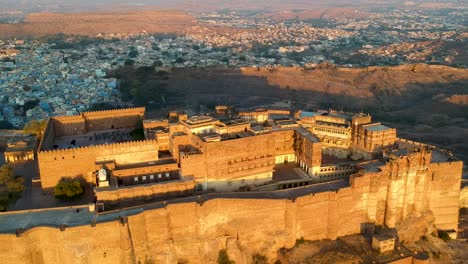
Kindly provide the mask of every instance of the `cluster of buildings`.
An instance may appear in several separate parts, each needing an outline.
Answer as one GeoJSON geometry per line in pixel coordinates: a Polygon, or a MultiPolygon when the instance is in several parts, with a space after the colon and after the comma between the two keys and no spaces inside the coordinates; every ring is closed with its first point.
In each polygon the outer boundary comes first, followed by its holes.
{"type": "Polygon", "coordinates": [[[239,111],[227,106],[218,106],[211,115],[192,116],[179,112],[171,112],[166,120],[145,119],[145,108],[135,108],[82,113],[78,115],[54,117],[49,120],[37,153],[42,187],[46,190],[53,189],[62,178],[77,178],[93,186],[97,204],[108,205],[158,199],[169,199],[209,192],[240,192],[261,193],[285,189],[302,189],[326,182],[341,186],[367,184],[370,192],[379,192],[384,185],[388,193],[374,201],[375,217],[385,219],[386,226],[393,227],[397,221],[411,212],[431,208],[437,218],[436,223],[443,229],[454,229],[458,220],[458,208],[462,163],[449,153],[431,146],[398,138],[395,129],[373,121],[370,115],[362,113],[348,113],[331,110],[322,110],[314,112],[265,109],[256,109],[249,111],[239,111]],[[130,136],[136,129],[143,129],[144,139],[135,141],[130,136]],[[361,176],[367,176],[372,182],[363,182],[361,176]],[[439,189],[448,184],[448,192],[439,189]],[[388,210],[382,216],[377,210],[388,210]],[[384,209],[380,208],[382,202],[388,204],[384,209]],[[403,209],[399,206],[400,202],[406,203],[403,209]]]}
{"type": "Polygon", "coordinates": [[[23,133],[23,131],[15,130],[0,130],[0,149],[3,154],[3,159],[5,160],[0,160],[0,164],[7,163],[13,163],[22,161],[35,160],[38,145],[38,141],[36,136],[23,133]]]}
{"type": "Polygon", "coordinates": [[[465,15],[463,11],[454,9],[450,10],[424,9],[419,10],[411,9],[397,9],[399,8],[378,13],[373,13],[367,18],[362,19],[340,18],[335,18],[335,25],[337,29],[346,30],[350,30],[356,32],[356,37],[354,38],[359,44],[354,47],[353,53],[357,55],[363,55],[368,56],[369,60],[375,65],[388,65],[408,63],[425,63],[452,64],[451,55],[459,55],[441,49],[437,44],[446,42],[465,41],[466,25],[462,23],[465,15]]]}
{"type": "Polygon", "coordinates": [[[2,47],[12,60],[0,62],[0,120],[5,120],[9,122],[15,127],[21,127],[29,120],[43,119],[57,115],[73,115],[85,110],[95,103],[112,101],[119,102],[120,96],[116,89],[117,81],[111,78],[106,78],[106,71],[111,68],[108,62],[99,60],[89,49],[87,57],[70,51],[66,52],[52,48],[50,44],[33,41],[11,41],[2,43],[2,47]],[[12,54],[12,50],[17,51],[12,54]]]}
{"type": "Polygon", "coordinates": [[[317,28],[305,23],[300,22],[291,24],[277,23],[267,23],[259,25],[254,29],[224,31],[211,27],[197,27],[194,33],[188,34],[191,38],[204,43],[208,43],[214,46],[219,46],[240,47],[246,49],[250,48],[253,44],[258,43],[267,46],[277,45],[283,43],[290,43],[298,46],[307,44],[308,45],[312,42],[322,40],[334,40],[340,38],[349,38],[356,34],[353,32],[329,28],[317,28]]]}
{"type": "Polygon", "coordinates": [[[101,35],[94,41],[86,41],[82,44],[72,38],[59,41],[13,40],[0,41],[0,120],[8,121],[15,127],[20,127],[29,120],[46,118],[51,116],[76,114],[90,108],[93,104],[105,102],[121,103],[116,80],[106,76],[108,71],[126,65],[168,67],[206,67],[218,65],[228,65],[236,67],[281,65],[286,66],[311,66],[327,60],[346,66],[386,65],[421,62],[451,64],[459,54],[438,50],[443,46],[436,43],[428,45],[426,41],[464,41],[466,29],[461,13],[455,10],[446,14],[428,10],[412,11],[396,9],[391,12],[372,13],[369,17],[355,18],[333,18],[322,26],[304,21],[274,21],[269,18],[243,15],[237,12],[201,14],[200,24],[188,29],[185,35],[156,36],[144,33],[137,36],[129,36],[116,33],[108,36],[101,35]]]}

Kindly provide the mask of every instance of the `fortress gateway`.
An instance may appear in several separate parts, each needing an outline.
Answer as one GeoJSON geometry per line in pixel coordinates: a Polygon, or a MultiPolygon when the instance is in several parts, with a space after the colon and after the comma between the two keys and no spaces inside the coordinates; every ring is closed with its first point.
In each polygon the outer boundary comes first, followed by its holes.
{"type": "Polygon", "coordinates": [[[263,203],[277,195],[290,197],[296,204],[294,237],[315,238],[329,238],[359,232],[361,223],[372,223],[394,227],[407,216],[432,211],[438,229],[457,230],[462,162],[455,159],[450,153],[428,145],[397,138],[396,129],[372,121],[370,115],[328,111],[290,113],[284,110],[267,110],[259,109],[247,112],[236,112],[225,106],[218,106],[214,114],[189,117],[185,114],[172,112],[166,120],[145,120],[145,108],[137,108],[83,113],[76,116],[53,117],[49,120],[38,151],[39,167],[43,189],[51,189],[63,178],[79,178],[93,186],[98,203],[113,205],[124,202],[139,203],[186,196],[191,197],[196,194],[216,193],[220,197],[230,192],[230,198],[262,199],[263,203]],[[310,219],[314,205],[325,213],[315,213],[315,219],[310,219]]]}

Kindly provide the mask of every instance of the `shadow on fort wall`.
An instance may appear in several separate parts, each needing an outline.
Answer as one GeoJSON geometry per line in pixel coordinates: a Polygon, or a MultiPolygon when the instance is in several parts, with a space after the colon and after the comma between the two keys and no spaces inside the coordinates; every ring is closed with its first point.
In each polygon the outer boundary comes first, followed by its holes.
{"type": "Polygon", "coordinates": [[[352,112],[368,112],[374,117],[374,121],[379,121],[397,128],[400,136],[441,146],[448,148],[463,160],[468,161],[468,150],[463,140],[468,136],[465,128],[468,127],[468,106],[444,101],[447,97],[456,94],[467,94],[468,72],[460,69],[423,65],[406,65],[392,68],[388,67],[365,69],[337,69],[333,65],[315,69],[291,68],[284,67],[278,70],[252,68],[244,69],[215,67],[201,68],[175,68],[170,72],[155,72],[152,67],[123,68],[113,73],[123,84],[120,88],[125,99],[130,99],[137,105],[144,105],[148,107],[148,116],[163,116],[170,110],[179,109],[183,110],[191,109],[195,112],[213,109],[214,105],[223,104],[244,108],[263,106],[267,107],[278,101],[290,101],[291,109],[311,110],[332,108],[352,112]],[[131,91],[135,96],[130,96],[131,91]]]}

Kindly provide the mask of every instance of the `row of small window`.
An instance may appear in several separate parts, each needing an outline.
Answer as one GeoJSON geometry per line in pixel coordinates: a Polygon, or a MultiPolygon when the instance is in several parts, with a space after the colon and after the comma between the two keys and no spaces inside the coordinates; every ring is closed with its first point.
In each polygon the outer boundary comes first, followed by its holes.
{"type": "Polygon", "coordinates": [[[270,165],[274,165],[274,162],[270,161],[271,162],[260,164],[252,164],[249,166],[233,168],[229,168],[228,173],[231,173],[239,171],[252,169],[257,168],[266,167],[270,165]]]}
{"type": "Polygon", "coordinates": [[[353,167],[349,166],[344,166],[340,167],[335,167],[327,168],[323,168],[319,171],[324,172],[329,171],[333,171],[348,170],[353,169],[353,167]]]}
{"type": "MultiPolygon", "coordinates": [[[[148,178],[149,176],[149,180],[153,180],[155,179],[155,175],[148,175],[150,176],[143,175],[145,176],[141,176],[141,180],[144,181],[146,181],[148,178]]],[[[134,177],[134,182],[138,182],[140,179],[139,175],[134,177]]],[[[157,177],[158,179],[162,179],[163,177],[163,175],[162,174],[158,174],[157,177]]],[[[165,178],[169,178],[170,177],[170,173],[165,173],[165,178]]]]}
{"type": "Polygon", "coordinates": [[[324,132],[338,134],[347,135],[350,133],[348,132],[338,131],[334,130],[324,129],[319,128],[315,128],[314,131],[319,131],[324,132]]]}
{"type": "Polygon", "coordinates": [[[268,157],[272,157],[274,155],[268,154],[264,155],[261,155],[253,157],[243,158],[238,159],[234,160],[230,160],[228,161],[228,165],[229,165],[242,162],[256,160],[256,159],[260,159],[268,157]]]}
{"type": "Polygon", "coordinates": [[[336,174],[322,175],[320,177],[321,179],[326,178],[344,177],[349,175],[349,173],[340,173],[336,174]]]}
{"type": "MultiPolygon", "coordinates": [[[[242,185],[246,184],[245,178],[244,180],[243,178],[240,182],[241,186],[242,185]]],[[[232,186],[232,182],[230,181],[228,181],[227,184],[228,186],[232,186]]],[[[257,181],[257,179],[254,179],[254,181],[257,181]]]]}

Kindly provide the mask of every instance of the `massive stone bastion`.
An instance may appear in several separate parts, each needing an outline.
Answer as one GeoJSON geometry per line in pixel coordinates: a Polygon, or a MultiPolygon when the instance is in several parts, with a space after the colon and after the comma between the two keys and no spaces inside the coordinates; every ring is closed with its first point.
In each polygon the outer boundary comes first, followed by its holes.
{"type": "MultiPolygon", "coordinates": [[[[216,263],[219,250],[226,249],[231,258],[238,263],[250,263],[253,254],[266,255],[270,260],[275,259],[277,250],[283,247],[288,248],[293,247],[297,239],[315,240],[330,239],[361,232],[366,223],[391,226],[411,216],[420,215],[428,211],[433,211],[436,227],[443,229],[455,229],[458,222],[458,204],[462,162],[431,163],[428,168],[423,162],[421,166],[404,166],[404,156],[398,163],[403,169],[394,173],[385,170],[395,168],[396,164],[380,167],[380,172],[360,172],[352,176],[349,181],[343,180],[286,190],[269,192],[219,193],[183,198],[140,207],[125,216],[125,212],[90,213],[89,223],[78,223],[69,215],[61,217],[58,212],[56,223],[75,223],[61,230],[57,227],[29,227],[19,234],[6,229],[7,223],[14,225],[16,221],[8,215],[0,215],[0,224],[3,233],[0,237],[0,258],[3,263],[184,263],[216,263]],[[119,221],[118,215],[124,215],[119,221]]],[[[416,155],[407,160],[410,161],[422,155],[416,155]]]]}

